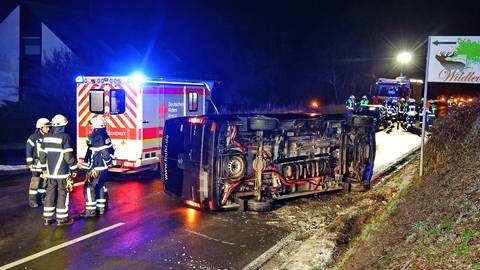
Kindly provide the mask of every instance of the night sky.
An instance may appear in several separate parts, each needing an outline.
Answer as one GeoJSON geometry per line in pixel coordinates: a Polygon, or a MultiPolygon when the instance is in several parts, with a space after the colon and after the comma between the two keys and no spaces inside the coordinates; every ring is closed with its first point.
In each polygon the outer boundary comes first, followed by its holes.
{"type": "MultiPolygon", "coordinates": [[[[395,59],[397,53],[403,50],[411,51],[414,56],[413,62],[405,67],[406,75],[416,78],[424,79],[427,35],[479,36],[479,5],[472,1],[302,1],[142,1],[92,1],[19,1],[41,18],[82,60],[84,74],[127,74],[135,70],[142,70],[146,75],[221,81],[216,92],[217,103],[263,104],[267,103],[282,106],[298,106],[313,98],[319,99],[322,104],[342,103],[345,97],[352,93],[359,96],[367,94],[375,78],[399,76],[400,68],[395,59]]],[[[431,85],[438,91],[454,91],[465,89],[465,85],[431,85]]],[[[7,10],[18,1],[2,1],[2,6],[7,10]]]]}

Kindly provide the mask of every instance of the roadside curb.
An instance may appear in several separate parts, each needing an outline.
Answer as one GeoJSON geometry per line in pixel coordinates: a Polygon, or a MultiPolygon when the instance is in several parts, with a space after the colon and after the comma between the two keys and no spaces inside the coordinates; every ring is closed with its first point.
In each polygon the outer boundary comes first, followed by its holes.
{"type": "Polygon", "coordinates": [[[293,232],[283,238],[272,247],[268,250],[266,251],[258,257],[253,261],[243,268],[243,270],[251,270],[258,269],[269,260],[276,254],[284,247],[295,241],[295,236],[297,235],[293,232]]]}
{"type": "Polygon", "coordinates": [[[394,168],[399,164],[405,163],[412,155],[416,154],[416,152],[420,150],[421,146],[417,146],[410,151],[401,156],[398,160],[398,161],[390,165],[376,173],[372,176],[371,183],[375,181],[386,173],[390,171],[394,168]]]}
{"type": "MultiPolygon", "coordinates": [[[[279,241],[272,247],[243,268],[243,270],[248,270],[259,269],[266,263],[276,254],[283,248],[288,245],[295,241],[295,233],[293,232],[287,236],[279,241]]],[[[420,150],[421,146],[417,146],[403,155],[395,162],[386,167],[373,175],[371,182],[375,181],[386,173],[392,170],[399,165],[413,160],[413,156],[420,150]]],[[[308,241],[311,237],[310,237],[303,241],[308,241]]],[[[377,181],[378,183],[382,183],[377,181]]]]}

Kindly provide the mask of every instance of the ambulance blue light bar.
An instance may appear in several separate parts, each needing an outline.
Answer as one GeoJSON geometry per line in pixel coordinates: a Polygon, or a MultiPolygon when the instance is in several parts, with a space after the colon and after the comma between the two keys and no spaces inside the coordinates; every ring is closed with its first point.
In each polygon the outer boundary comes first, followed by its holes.
{"type": "Polygon", "coordinates": [[[146,77],[141,73],[136,72],[130,76],[129,76],[132,83],[135,84],[139,85],[143,84],[146,80],[146,77]]]}
{"type": "Polygon", "coordinates": [[[83,83],[84,81],[84,77],[82,76],[78,76],[75,78],[75,82],[78,83],[83,83]]]}

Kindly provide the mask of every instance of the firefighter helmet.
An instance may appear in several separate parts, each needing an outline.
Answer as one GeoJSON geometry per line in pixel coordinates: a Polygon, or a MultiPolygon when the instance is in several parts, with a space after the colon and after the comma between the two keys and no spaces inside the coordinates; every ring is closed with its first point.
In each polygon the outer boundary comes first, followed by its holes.
{"type": "Polygon", "coordinates": [[[104,121],[103,117],[94,117],[96,118],[92,118],[89,122],[90,125],[94,128],[105,128],[106,124],[105,126],[105,119],[104,121]]]}
{"type": "Polygon", "coordinates": [[[368,96],[364,95],[363,94],[362,99],[367,99],[367,97],[368,96]]]}
{"type": "Polygon", "coordinates": [[[36,122],[36,128],[41,128],[45,126],[48,126],[50,122],[47,118],[39,118],[36,122]]]}
{"type": "Polygon", "coordinates": [[[432,100],[431,98],[430,103],[433,104],[434,102],[433,98],[432,100]]]}
{"type": "Polygon", "coordinates": [[[405,98],[401,98],[400,101],[403,102],[405,101],[405,98]]]}
{"type": "Polygon", "coordinates": [[[353,99],[355,99],[355,97],[356,96],[352,95],[348,98],[353,99]]]}
{"type": "Polygon", "coordinates": [[[58,114],[53,117],[51,122],[52,126],[63,126],[67,125],[68,122],[66,117],[60,114],[58,114]]]}

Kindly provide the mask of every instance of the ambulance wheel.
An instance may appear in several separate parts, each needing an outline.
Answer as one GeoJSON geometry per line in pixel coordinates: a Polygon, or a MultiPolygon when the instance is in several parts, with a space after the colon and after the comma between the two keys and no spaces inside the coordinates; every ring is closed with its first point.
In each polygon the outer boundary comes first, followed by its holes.
{"type": "Polygon", "coordinates": [[[257,199],[251,199],[247,201],[247,204],[248,210],[258,212],[267,212],[273,210],[274,206],[274,200],[272,199],[263,199],[260,201],[255,200],[257,199]]]}
{"type": "Polygon", "coordinates": [[[155,164],[151,164],[150,167],[152,171],[160,171],[160,163],[153,163],[155,164]]]}
{"type": "Polygon", "coordinates": [[[255,116],[257,117],[252,117],[248,119],[248,121],[249,129],[254,130],[260,131],[263,130],[272,130],[276,128],[278,124],[278,120],[277,119],[263,116],[255,116]]]}

